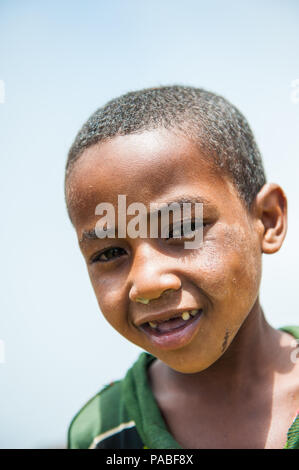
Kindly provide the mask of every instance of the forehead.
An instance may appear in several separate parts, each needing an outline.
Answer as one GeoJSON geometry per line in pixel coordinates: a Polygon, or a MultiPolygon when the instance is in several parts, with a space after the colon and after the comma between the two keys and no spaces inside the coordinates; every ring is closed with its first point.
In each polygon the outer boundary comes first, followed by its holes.
{"type": "Polygon", "coordinates": [[[204,156],[198,147],[190,140],[182,136],[162,129],[123,136],[118,136],[104,142],[87,148],[75,164],[68,181],[67,188],[67,196],[68,204],[72,218],[75,224],[77,218],[94,217],[96,205],[102,202],[108,202],[116,206],[119,194],[126,194],[127,204],[134,202],[141,202],[147,206],[152,202],[167,202],[182,194],[198,195],[217,206],[231,198],[236,198],[237,194],[232,184],[215,166],[211,158],[204,156]]]}

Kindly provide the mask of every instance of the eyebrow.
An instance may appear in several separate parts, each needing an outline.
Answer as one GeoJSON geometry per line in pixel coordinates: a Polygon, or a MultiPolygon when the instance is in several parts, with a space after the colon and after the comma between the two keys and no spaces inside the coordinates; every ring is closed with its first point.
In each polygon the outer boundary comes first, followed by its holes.
{"type": "Polygon", "coordinates": [[[84,230],[82,233],[82,235],[79,241],[80,244],[86,242],[88,240],[98,240],[99,238],[96,234],[95,229],[92,229],[88,230],[84,230]]]}
{"type": "MultiPolygon", "coordinates": [[[[166,204],[170,206],[172,204],[178,204],[182,208],[184,203],[185,204],[187,203],[192,204],[198,203],[213,207],[215,209],[217,208],[207,199],[206,198],[197,196],[197,197],[187,195],[185,196],[180,195],[177,199],[173,199],[172,201],[168,202],[166,202],[166,204]]],[[[149,214],[152,214],[161,211],[164,205],[165,205],[165,201],[164,203],[161,203],[161,206],[149,212],[149,214]]]]}
{"type": "MultiPolygon", "coordinates": [[[[173,201],[161,203],[161,206],[153,210],[148,212],[148,215],[156,213],[162,210],[166,203],[169,207],[171,204],[178,204],[182,208],[184,204],[188,203],[192,204],[199,203],[208,206],[218,215],[218,211],[215,205],[211,201],[204,197],[198,196],[196,197],[188,195],[181,195],[176,199],[171,200],[173,201]]],[[[98,240],[100,239],[97,235],[94,228],[87,230],[83,230],[81,238],[79,241],[80,244],[85,242],[89,240],[98,240]]],[[[117,229],[117,226],[114,227],[117,229]]]]}

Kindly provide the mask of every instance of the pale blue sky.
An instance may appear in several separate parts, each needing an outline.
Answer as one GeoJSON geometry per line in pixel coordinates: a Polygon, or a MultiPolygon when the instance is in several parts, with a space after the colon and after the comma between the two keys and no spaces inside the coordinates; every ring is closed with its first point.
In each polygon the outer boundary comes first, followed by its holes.
{"type": "Polygon", "coordinates": [[[123,92],[154,85],[179,83],[203,87],[223,95],[239,107],[248,119],[263,155],[268,180],[281,183],[289,198],[289,232],[282,250],[273,256],[265,256],[261,299],[267,318],[275,327],[298,322],[297,292],[299,262],[297,238],[299,224],[297,218],[299,159],[299,104],[291,100],[291,82],[299,77],[299,3],[294,0],[207,1],[193,0],[147,0],[74,1],[0,0],[0,79],[5,81],[5,103],[0,105],[1,200],[1,259],[0,338],[5,344],[5,363],[0,363],[0,447],[51,447],[65,443],[67,426],[78,409],[107,382],[122,376],[141,350],[117,334],[101,316],[74,233],[66,214],[63,191],[63,175],[67,151],[79,127],[96,108],[123,92]]]}

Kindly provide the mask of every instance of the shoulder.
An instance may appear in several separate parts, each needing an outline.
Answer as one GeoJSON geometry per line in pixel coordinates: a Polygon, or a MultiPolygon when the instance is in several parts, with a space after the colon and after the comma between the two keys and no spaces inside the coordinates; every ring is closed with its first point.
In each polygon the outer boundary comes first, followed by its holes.
{"type": "Polygon", "coordinates": [[[106,385],[96,394],[85,403],[79,410],[73,418],[68,429],[68,449],[88,449],[92,444],[95,437],[101,434],[117,423],[117,409],[119,405],[121,392],[121,379],[106,385]],[[104,409],[106,412],[102,413],[104,409]]]}
{"type": "Polygon", "coordinates": [[[126,448],[141,448],[143,445],[137,431],[135,419],[136,407],[135,395],[136,383],[140,381],[143,375],[144,369],[148,362],[148,354],[143,352],[127,372],[125,377],[121,380],[117,380],[106,385],[96,394],[76,413],[69,426],[67,436],[67,448],[69,449],[115,448],[113,449],[126,448]],[[133,396],[133,406],[128,406],[128,403],[133,396]]]}
{"type": "Polygon", "coordinates": [[[299,326],[297,325],[288,325],[286,326],[280,327],[279,330],[286,332],[292,335],[295,339],[299,339],[299,326]]]}
{"type": "MultiPolygon", "coordinates": [[[[299,449],[299,409],[298,407],[296,413],[294,409],[293,421],[287,433],[287,442],[284,448],[291,449],[299,449]]],[[[293,379],[291,383],[291,393],[289,394],[292,398],[297,397],[297,402],[294,403],[299,403],[298,371],[299,367],[294,367],[294,371],[295,371],[292,375],[293,379]]],[[[278,329],[291,335],[299,342],[299,325],[287,325],[278,329]]],[[[291,358],[295,365],[298,364],[298,346],[294,345],[296,348],[291,354],[291,358]]]]}

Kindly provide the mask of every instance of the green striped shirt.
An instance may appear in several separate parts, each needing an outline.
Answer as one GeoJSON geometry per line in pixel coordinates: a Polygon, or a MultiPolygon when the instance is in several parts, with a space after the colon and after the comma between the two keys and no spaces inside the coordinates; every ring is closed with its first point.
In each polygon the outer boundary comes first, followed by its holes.
{"type": "MultiPolygon", "coordinates": [[[[68,430],[68,449],[139,449],[143,448],[158,449],[182,449],[168,430],[165,422],[149,385],[147,377],[147,367],[157,358],[144,351],[129,370],[124,378],[106,385],[82,407],[72,420],[68,430]]],[[[299,414],[294,410],[294,419],[289,428],[286,438],[285,449],[299,449],[299,414]]],[[[291,334],[299,340],[299,326],[288,326],[279,329],[291,334]]]]}

